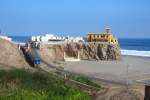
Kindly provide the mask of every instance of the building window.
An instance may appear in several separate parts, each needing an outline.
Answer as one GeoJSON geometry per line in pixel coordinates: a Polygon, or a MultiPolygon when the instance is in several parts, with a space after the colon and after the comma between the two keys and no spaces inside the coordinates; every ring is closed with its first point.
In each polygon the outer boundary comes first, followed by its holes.
{"type": "Polygon", "coordinates": [[[106,36],[102,35],[100,36],[103,38],[106,36]]]}

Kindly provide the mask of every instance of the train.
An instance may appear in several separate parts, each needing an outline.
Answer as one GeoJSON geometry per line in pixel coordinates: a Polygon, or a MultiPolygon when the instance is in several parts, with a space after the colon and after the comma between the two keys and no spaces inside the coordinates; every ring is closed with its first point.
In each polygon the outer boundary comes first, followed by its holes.
{"type": "Polygon", "coordinates": [[[23,47],[21,48],[22,50],[26,60],[32,67],[36,67],[40,66],[41,62],[41,59],[38,54],[35,48],[33,48],[29,50],[26,49],[28,48],[23,47]]]}
{"type": "Polygon", "coordinates": [[[31,66],[36,67],[40,65],[41,64],[41,60],[36,50],[37,49],[32,49],[28,52],[27,53],[28,62],[29,62],[31,66]]]}

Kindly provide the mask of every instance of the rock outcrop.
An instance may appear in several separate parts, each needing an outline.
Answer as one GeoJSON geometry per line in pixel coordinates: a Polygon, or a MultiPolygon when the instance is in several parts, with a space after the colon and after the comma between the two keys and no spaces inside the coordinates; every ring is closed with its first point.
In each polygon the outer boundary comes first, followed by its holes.
{"type": "Polygon", "coordinates": [[[72,53],[72,56],[76,56],[77,58],[77,53],[79,52],[81,59],[88,60],[116,60],[120,59],[120,51],[119,46],[112,45],[102,44],[77,44],[73,43],[75,44],[68,44],[65,46],[65,50],[70,57],[72,53]]]}
{"type": "Polygon", "coordinates": [[[15,68],[13,67],[18,68],[24,68],[29,66],[26,62],[22,53],[18,48],[16,44],[12,43],[9,41],[2,39],[0,39],[0,67],[3,68],[11,68],[9,67],[15,68]]]}
{"type": "Polygon", "coordinates": [[[71,43],[67,44],[63,44],[47,45],[43,45],[40,54],[43,59],[46,60],[48,59],[48,61],[63,60],[64,56],[64,52],[66,52],[66,55],[70,57],[77,57],[79,52],[79,54],[81,59],[84,60],[119,60],[120,58],[121,53],[120,52],[120,47],[116,45],[100,44],[95,44],[79,43],[71,43]]]}

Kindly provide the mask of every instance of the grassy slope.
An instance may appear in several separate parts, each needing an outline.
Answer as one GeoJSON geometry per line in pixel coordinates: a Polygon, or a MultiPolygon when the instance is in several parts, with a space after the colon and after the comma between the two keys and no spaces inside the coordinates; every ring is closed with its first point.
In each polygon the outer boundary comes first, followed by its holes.
{"type": "Polygon", "coordinates": [[[11,70],[7,71],[3,70],[0,70],[0,100],[89,100],[91,99],[89,95],[85,92],[84,91],[77,88],[66,85],[65,85],[63,80],[57,78],[52,75],[45,73],[47,74],[40,72],[31,72],[23,70],[11,70]]]}

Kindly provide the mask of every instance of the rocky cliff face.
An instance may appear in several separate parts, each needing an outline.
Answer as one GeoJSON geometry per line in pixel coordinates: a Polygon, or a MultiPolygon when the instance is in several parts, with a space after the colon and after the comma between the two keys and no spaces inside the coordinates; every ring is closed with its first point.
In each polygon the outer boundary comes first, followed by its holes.
{"type": "Polygon", "coordinates": [[[84,60],[119,60],[120,58],[120,48],[119,46],[103,44],[90,44],[80,43],[82,44],[76,43],[71,43],[67,44],[63,44],[51,45],[46,45],[42,46],[42,49],[40,53],[43,58],[43,59],[47,60],[46,58],[50,59],[47,61],[62,60],[63,60],[64,54],[64,52],[66,52],[66,56],[73,57],[77,57],[79,52],[79,54],[81,59],[84,60]]]}
{"type": "Polygon", "coordinates": [[[80,59],[91,60],[116,60],[120,59],[120,50],[119,46],[112,45],[100,44],[77,44],[73,43],[75,44],[68,44],[65,46],[65,50],[70,57],[71,55],[72,53],[72,55],[77,57],[77,53],[79,52],[80,57],[82,58],[80,59]]]}

